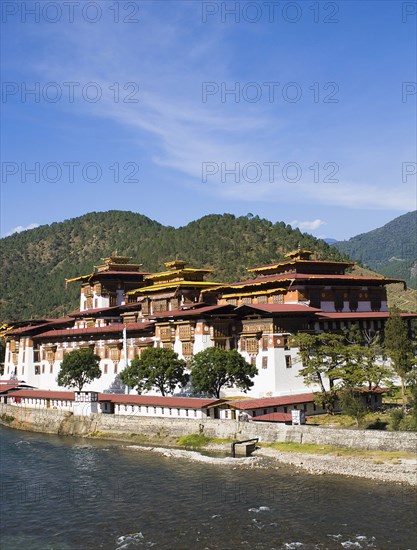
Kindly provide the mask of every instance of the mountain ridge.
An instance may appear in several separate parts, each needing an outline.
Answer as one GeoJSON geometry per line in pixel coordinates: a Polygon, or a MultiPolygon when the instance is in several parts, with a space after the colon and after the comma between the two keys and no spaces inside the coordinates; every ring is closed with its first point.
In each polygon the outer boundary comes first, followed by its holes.
{"type": "Polygon", "coordinates": [[[371,269],[388,277],[404,279],[410,287],[417,289],[417,210],[400,216],[392,220],[385,225],[368,232],[362,233],[344,241],[338,241],[333,244],[342,254],[346,254],[354,260],[371,269]]]}
{"type": "Polygon", "coordinates": [[[115,253],[132,257],[135,263],[142,263],[144,271],[157,271],[163,269],[163,263],[177,258],[186,260],[191,266],[215,269],[212,280],[226,283],[250,278],[246,268],[272,263],[283,259],[285,253],[300,246],[316,251],[319,259],[343,260],[347,257],[336,248],[283,222],[274,222],[252,215],[236,217],[232,214],[209,214],[178,228],[164,225],[141,214],[130,211],[110,210],[106,212],[93,212],[63,221],[41,226],[8,236],[0,240],[1,268],[3,285],[0,303],[0,320],[4,322],[49,316],[61,316],[78,307],[79,289],[77,285],[69,285],[65,291],[64,279],[88,273],[106,257],[115,253]]]}

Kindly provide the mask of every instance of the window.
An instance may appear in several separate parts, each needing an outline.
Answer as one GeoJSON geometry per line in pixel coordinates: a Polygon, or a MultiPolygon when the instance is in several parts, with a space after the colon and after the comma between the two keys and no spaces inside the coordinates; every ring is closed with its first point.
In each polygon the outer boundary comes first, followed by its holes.
{"type": "Polygon", "coordinates": [[[190,410],[186,409],[186,414],[187,418],[189,415],[189,411],[190,410]]]}
{"type": "Polygon", "coordinates": [[[288,351],[289,350],[290,350],[289,342],[289,338],[288,337],[284,337],[284,350],[288,351]]]}
{"type": "Polygon", "coordinates": [[[246,305],[252,304],[252,297],[242,297],[242,304],[248,304],[246,305]]]}
{"type": "Polygon", "coordinates": [[[268,357],[262,357],[262,368],[265,369],[268,367],[268,357]]]}
{"type": "Polygon", "coordinates": [[[108,370],[108,367],[106,363],[103,368],[104,374],[107,374],[108,370]]]}
{"type": "Polygon", "coordinates": [[[160,330],[160,337],[162,341],[170,341],[172,337],[171,327],[167,326],[169,327],[161,327],[160,330]]]}
{"type": "Polygon", "coordinates": [[[197,410],[194,410],[194,417],[197,417],[197,410]]]}
{"type": "Polygon", "coordinates": [[[172,415],[172,408],[169,408],[169,415],[172,415]]]}
{"type": "Polygon", "coordinates": [[[283,294],[276,294],[278,295],[274,295],[272,298],[273,303],[277,303],[280,304],[284,303],[284,298],[283,294]]]}
{"type": "Polygon", "coordinates": [[[161,299],[163,300],[154,300],[152,303],[152,307],[153,313],[167,311],[168,309],[168,301],[165,299],[161,299]]]}
{"type": "Polygon", "coordinates": [[[263,409],[263,414],[267,414],[267,409],[263,409]]]}
{"type": "Polygon", "coordinates": [[[154,414],[156,414],[157,410],[156,406],[155,408],[154,406],[154,414]]]}
{"type": "Polygon", "coordinates": [[[249,353],[258,353],[258,339],[256,338],[247,338],[246,341],[246,351],[249,353]]]}
{"type": "Polygon", "coordinates": [[[287,413],[288,409],[285,405],[284,409],[284,413],[287,413]]]}
{"type": "Polygon", "coordinates": [[[290,355],[287,355],[285,356],[286,368],[292,368],[292,359],[290,355]]]}
{"type": "Polygon", "coordinates": [[[119,361],[120,359],[120,349],[119,351],[118,347],[115,346],[113,347],[107,348],[106,352],[107,358],[108,358],[114,361],[119,361]]]}
{"type": "Polygon", "coordinates": [[[191,356],[192,356],[193,347],[193,343],[191,342],[183,342],[182,345],[182,353],[184,357],[191,356]]]}
{"type": "Polygon", "coordinates": [[[256,411],[254,411],[256,410],[252,411],[252,416],[255,417],[256,417],[256,411]]]}
{"type": "MultiPolygon", "coordinates": [[[[53,366],[54,365],[50,364],[50,374],[54,373],[53,372],[53,366]]],[[[22,373],[23,375],[23,371],[22,369],[22,373]]]]}
{"type": "Polygon", "coordinates": [[[303,405],[304,411],[307,411],[307,404],[305,404],[303,405]]]}
{"type": "Polygon", "coordinates": [[[180,325],[179,328],[179,336],[180,340],[191,340],[192,335],[191,326],[189,325],[180,325]]]}
{"type": "Polygon", "coordinates": [[[274,407],[273,410],[274,413],[278,412],[277,411],[277,407],[274,407]]]}
{"type": "Polygon", "coordinates": [[[268,349],[268,345],[269,337],[267,336],[263,336],[262,339],[262,349],[263,351],[267,351],[268,349]]]}

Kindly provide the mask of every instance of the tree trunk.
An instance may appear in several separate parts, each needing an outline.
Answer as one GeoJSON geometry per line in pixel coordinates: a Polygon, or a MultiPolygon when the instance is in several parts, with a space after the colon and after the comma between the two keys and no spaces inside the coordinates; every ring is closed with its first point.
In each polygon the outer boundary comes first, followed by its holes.
{"type": "Polygon", "coordinates": [[[405,389],[406,391],[405,385],[404,378],[401,378],[401,382],[402,400],[402,409],[405,415],[406,409],[406,400],[405,389]]]}

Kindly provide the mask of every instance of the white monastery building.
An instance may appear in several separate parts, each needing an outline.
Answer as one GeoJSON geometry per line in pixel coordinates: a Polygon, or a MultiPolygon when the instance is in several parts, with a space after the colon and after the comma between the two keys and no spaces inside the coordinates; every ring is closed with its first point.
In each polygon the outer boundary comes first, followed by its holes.
{"type": "MultiPolygon", "coordinates": [[[[250,279],[230,284],[221,284],[204,280],[212,271],[187,267],[187,262],[176,260],[165,264],[167,270],[157,273],[148,273],[141,270],[142,265],[130,263],[131,258],[116,256],[107,258],[94,272],[67,281],[81,283],[80,308],[64,318],[29,321],[7,331],[4,379],[25,381],[27,385],[51,391],[63,390],[55,382],[65,353],[88,346],[100,357],[102,377],[85,386],[84,390],[107,394],[126,394],[127,390],[120,381],[119,374],[133,358],[149,347],[173,348],[188,364],[193,355],[211,346],[237,350],[258,369],[253,388],[246,394],[234,388],[223,391],[222,397],[243,395],[258,399],[303,394],[316,390],[305,385],[299,373],[302,366],[298,357],[298,349],[291,347],[290,336],[300,332],[340,331],[355,322],[360,328],[375,331],[382,329],[388,316],[386,285],[402,281],[380,277],[356,276],[349,273],[352,263],[313,259],[313,252],[299,249],[288,254],[285,262],[248,269],[250,279]]],[[[178,388],[178,395],[188,394],[189,388],[178,388]]],[[[114,401],[112,406],[116,415],[118,404],[114,401]]],[[[414,315],[403,314],[407,320],[414,315]]]]}

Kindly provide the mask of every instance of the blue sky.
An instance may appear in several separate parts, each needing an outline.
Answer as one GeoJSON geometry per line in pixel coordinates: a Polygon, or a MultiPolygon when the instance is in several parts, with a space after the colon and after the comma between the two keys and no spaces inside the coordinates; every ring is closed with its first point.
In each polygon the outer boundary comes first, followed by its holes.
{"type": "Polygon", "coordinates": [[[1,230],[3,237],[15,230],[76,217],[88,212],[114,209],[131,210],[176,227],[210,213],[254,214],[274,221],[285,221],[317,236],[343,239],[379,227],[393,218],[416,208],[416,3],[399,1],[285,2],[212,2],[165,0],[144,1],[56,2],[2,1],[2,147],[1,230]]]}

